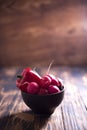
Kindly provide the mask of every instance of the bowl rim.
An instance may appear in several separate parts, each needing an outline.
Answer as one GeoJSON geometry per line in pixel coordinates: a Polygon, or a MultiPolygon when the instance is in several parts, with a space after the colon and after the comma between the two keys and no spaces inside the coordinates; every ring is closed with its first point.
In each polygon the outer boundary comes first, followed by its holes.
{"type": "Polygon", "coordinates": [[[23,93],[30,96],[36,96],[40,97],[51,96],[59,94],[65,92],[65,87],[63,85],[63,89],[59,92],[50,94],[44,94],[40,95],[36,94],[30,94],[21,90],[21,93],[23,93]]]}

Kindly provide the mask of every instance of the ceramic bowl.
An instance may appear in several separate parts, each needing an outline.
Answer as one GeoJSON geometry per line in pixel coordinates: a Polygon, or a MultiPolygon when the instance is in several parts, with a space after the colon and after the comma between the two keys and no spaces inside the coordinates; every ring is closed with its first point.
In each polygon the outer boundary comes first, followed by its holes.
{"type": "Polygon", "coordinates": [[[56,108],[60,105],[64,97],[64,90],[65,92],[64,88],[63,86],[63,88],[60,92],[52,94],[42,95],[34,95],[26,93],[22,91],[21,92],[23,100],[25,103],[34,113],[39,114],[52,114],[56,108]]]}

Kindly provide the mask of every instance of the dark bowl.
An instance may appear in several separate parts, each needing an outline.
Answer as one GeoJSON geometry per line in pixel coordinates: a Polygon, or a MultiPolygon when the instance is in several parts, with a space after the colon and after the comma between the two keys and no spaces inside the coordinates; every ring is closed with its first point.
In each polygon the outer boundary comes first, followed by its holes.
{"type": "Polygon", "coordinates": [[[56,108],[58,106],[59,106],[62,101],[64,97],[64,87],[63,90],[62,90],[58,93],[53,94],[41,95],[34,95],[26,93],[22,91],[21,90],[22,97],[25,103],[34,113],[39,114],[52,114],[56,108]]]}

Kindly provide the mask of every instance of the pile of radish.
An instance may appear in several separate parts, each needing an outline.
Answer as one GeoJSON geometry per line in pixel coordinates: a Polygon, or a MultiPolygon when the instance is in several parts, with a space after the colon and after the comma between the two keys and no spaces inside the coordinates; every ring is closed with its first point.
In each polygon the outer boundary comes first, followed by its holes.
{"type": "Polygon", "coordinates": [[[22,75],[19,75],[17,76],[16,85],[21,91],[31,94],[44,95],[48,94],[59,93],[64,88],[62,82],[52,74],[49,74],[49,73],[45,75],[42,77],[35,71],[30,68],[25,68],[21,74],[22,75]]]}

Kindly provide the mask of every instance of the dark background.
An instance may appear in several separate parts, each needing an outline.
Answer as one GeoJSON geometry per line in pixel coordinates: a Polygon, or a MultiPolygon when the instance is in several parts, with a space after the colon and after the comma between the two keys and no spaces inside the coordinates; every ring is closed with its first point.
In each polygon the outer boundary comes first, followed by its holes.
{"type": "Polygon", "coordinates": [[[51,63],[50,62],[54,60],[54,66],[87,66],[87,12],[87,4],[86,0],[0,0],[0,66],[4,67],[5,66],[37,66],[35,67],[47,66],[51,63]]]}

